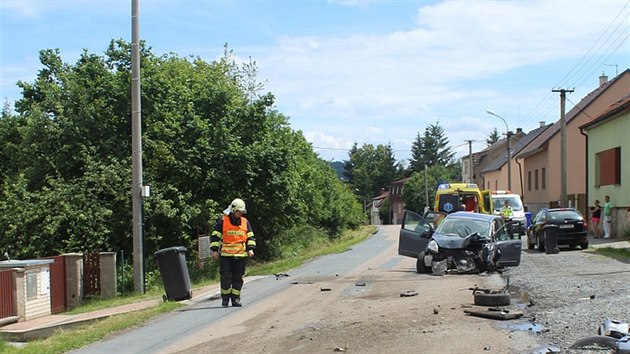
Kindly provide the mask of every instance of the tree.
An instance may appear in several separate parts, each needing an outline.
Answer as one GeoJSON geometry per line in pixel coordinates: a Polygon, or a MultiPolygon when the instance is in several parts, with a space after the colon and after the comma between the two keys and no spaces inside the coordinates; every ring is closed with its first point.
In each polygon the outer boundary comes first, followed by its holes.
{"type": "Polygon", "coordinates": [[[486,140],[487,147],[495,143],[500,140],[500,135],[498,131],[495,127],[491,133],[489,135],[486,140]]]}
{"type": "Polygon", "coordinates": [[[402,198],[405,204],[405,208],[421,214],[427,206],[432,208],[435,197],[438,184],[444,181],[450,181],[454,179],[452,167],[442,166],[438,166],[427,167],[426,176],[424,171],[418,172],[413,172],[409,180],[405,185],[402,192],[402,198]],[[427,193],[429,198],[427,201],[427,193]]]}
{"type": "MultiPolygon", "coordinates": [[[[151,186],[151,197],[144,201],[145,248],[149,254],[167,246],[184,245],[195,258],[196,236],[210,231],[225,206],[237,196],[246,200],[259,245],[257,254],[264,259],[278,257],[280,250],[313,234],[300,234],[306,228],[312,228],[319,235],[335,239],[343,229],[357,227],[365,220],[360,205],[348,187],[339,180],[328,163],[320,159],[301,133],[291,128],[287,117],[273,109],[274,97],[271,93],[262,94],[263,84],[256,79],[255,61],[239,65],[228,50],[223,58],[209,63],[197,58],[181,58],[174,54],[157,57],[141,42],[144,184],[151,186]]],[[[111,41],[104,57],[84,52],[74,65],[63,63],[58,49],[40,51],[41,69],[33,83],[20,82],[24,95],[16,104],[16,116],[4,111],[0,122],[0,247],[19,257],[37,257],[67,252],[132,250],[131,226],[130,57],[130,44],[122,40],[111,41]]]]}
{"type": "Polygon", "coordinates": [[[412,157],[410,161],[410,171],[422,171],[426,165],[428,167],[439,165],[446,166],[452,164],[454,153],[450,150],[448,138],[444,134],[443,128],[437,123],[431,124],[425,128],[423,137],[418,133],[415,141],[412,146],[412,157]]]}

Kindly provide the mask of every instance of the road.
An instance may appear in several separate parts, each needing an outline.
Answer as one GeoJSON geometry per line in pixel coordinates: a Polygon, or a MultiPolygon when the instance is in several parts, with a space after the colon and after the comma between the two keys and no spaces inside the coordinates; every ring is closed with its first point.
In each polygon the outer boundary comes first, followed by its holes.
{"type": "Polygon", "coordinates": [[[77,350],[72,353],[283,353],[287,352],[320,353],[338,352],[371,353],[419,352],[433,353],[530,353],[540,345],[540,338],[523,331],[508,330],[495,321],[466,315],[463,311],[472,307],[473,297],[469,287],[503,287],[505,280],[499,274],[483,275],[455,275],[437,276],[415,273],[415,259],[397,256],[397,242],[399,226],[380,226],[378,232],[364,242],[343,253],[318,258],[299,268],[288,272],[286,277],[267,276],[248,281],[243,289],[243,308],[222,308],[219,300],[207,300],[161,317],[141,327],[127,331],[102,342],[77,350]],[[417,292],[416,296],[400,296],[410,291],[417,292]]]}

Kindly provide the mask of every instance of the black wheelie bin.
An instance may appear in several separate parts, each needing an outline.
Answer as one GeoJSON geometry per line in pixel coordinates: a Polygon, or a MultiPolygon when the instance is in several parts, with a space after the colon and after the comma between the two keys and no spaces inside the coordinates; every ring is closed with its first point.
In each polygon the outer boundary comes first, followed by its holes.
{"type": "Polygon", "coordinates": [[[559,253],[558,243],[557,239],[558,229],[558,225],[547,225],[543,227],[543,231],[545,235],[545,254],[555,254],[559,253]]]}
{"type": "Polygon", "coordinates": [[[185,257],[186,248],[182,246],[176,246],[158,250],[155,254],[166,294],[163,297],[164,300],[180,301],[192,298],[192,293],[189,275],[185,257]]]}

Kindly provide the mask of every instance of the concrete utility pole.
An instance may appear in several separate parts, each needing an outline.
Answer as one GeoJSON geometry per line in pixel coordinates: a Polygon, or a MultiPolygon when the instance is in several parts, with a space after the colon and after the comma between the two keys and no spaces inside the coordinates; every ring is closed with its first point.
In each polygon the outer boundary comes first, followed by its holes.
{"type": "Polygon", "coordinates": [[[469,183],[473,183],[473,162],[472,147],[472,143],[476,141],[474,140],[464,140],[468,143],[469,147],[469,183]]]}
{"type": "Polygon", "coordinates": [[[566,125],[565,112],[566,92],[572,92],[575,90],[557,89],[553,89],[552,92],[560,92],[560,106],[561,136],[561,184],[560,207],[568,207],[567,192],[567,159],[566,136],[566,125]]]}
{"type": "Polygon", "coordinates": [[[132,35],[131,52],[132,71],[131,75],[132,113],[131,121],[132,127],[132,164],[133,168],[132,189],[133,235],[133,257],[134,279],[134,289],[136,293],[144,294],[144,265],[143,234],[142,205],[143,203],[141,194],[143,181],[142,178],[142,154],[141,131],[141,101],[140,78],[139,37],[139,18],[138,0],[132,0],[132,35]]]}

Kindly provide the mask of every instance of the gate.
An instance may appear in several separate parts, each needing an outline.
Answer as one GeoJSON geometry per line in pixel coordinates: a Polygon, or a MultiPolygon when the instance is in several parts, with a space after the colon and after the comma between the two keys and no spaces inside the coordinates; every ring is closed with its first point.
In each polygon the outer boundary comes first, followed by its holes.
{"type": "Polygon", "coordinates": [[[66,277],[65,260],[64,256],[56,256],[52,257],[46,257],[55,261],[50,266],[50,276],[51,298],[51,310],[52,314],[55,314],[63,312],[67,309],[66,288],[66,277]]]}
{"type": "Polygon", "coordinates": [[[100,257],[99,253],[84,253],[83,258],[83,275],[84,297],[100,296],[101,292],[100,271],[100,257]]]}
{"type": "Polygon", "coordinates": [[[0,270],[0,318],[4,318],[8,317],[17,316],[17,308],[16,308],[13,294],[14,292],[14,287],[13,272],[10,268],[5,270],[0,270]]]}

